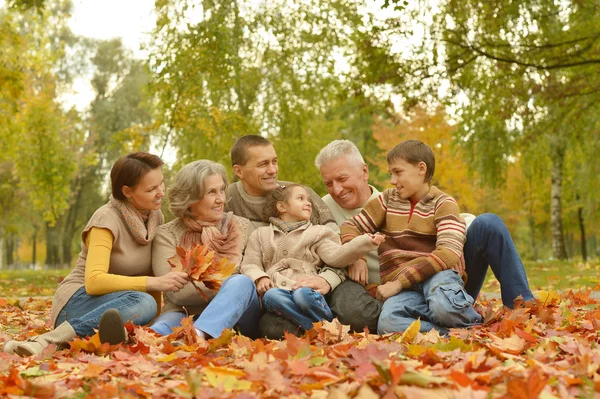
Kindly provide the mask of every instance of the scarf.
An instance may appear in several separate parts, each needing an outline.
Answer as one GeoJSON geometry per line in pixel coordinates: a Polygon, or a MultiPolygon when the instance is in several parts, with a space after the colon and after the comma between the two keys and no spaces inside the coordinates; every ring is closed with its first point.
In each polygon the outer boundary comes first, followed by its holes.
{"type": "Polygon", "coordinates": [[[156,233],[156,229],[159,224],[161,212],[160,210],[151,210],[141,211],[137,209],[128,201],[118,200],[111,195],[109,201],[119,212],[122,216],[128,229],[134,238],[136,242],[142,245],[147,245],[151,243],[156,233]]]}
{"type": "Polygon", "coordinates": [[[217,260],[226,257],[231,262],[237,264],[241,261],[242,247],[242,238],[240,225],[234,217],[232,212],[224,213],[224,217],[216,224],[184,216],[182,221],[188,228],[181,238],[179,245],[189,251],[194,245],[201,244],[214,252],[217,260]]]}
{"type": "Polygon", "coordinates": [[[288,233],[297,229],[308,223],[310,221],[306,220],[297,222],[286,222],[278,218],[274,217],[270,217],[269,222],[279,228],[282,232],[287,233],[288,233]]]}

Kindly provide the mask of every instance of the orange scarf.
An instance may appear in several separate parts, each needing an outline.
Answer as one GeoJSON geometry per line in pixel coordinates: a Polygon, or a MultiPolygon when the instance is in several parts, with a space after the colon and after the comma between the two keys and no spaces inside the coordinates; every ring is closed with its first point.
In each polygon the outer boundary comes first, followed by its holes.
{"type": "Polygon", "coordinates": [[[180,246],[189,251],[194,246],[198,244],[202,244],[210,250],[214,251],[218,261],[225,256],[231,262],[237,264],[241,261],[242,251],[242,242],[241,227],[234,217],[232,212],[227,212],[219,222],[215,224],[187,217],[182,218],[183,223],[189,228],[183,235],[180,241],[180,246]]]}

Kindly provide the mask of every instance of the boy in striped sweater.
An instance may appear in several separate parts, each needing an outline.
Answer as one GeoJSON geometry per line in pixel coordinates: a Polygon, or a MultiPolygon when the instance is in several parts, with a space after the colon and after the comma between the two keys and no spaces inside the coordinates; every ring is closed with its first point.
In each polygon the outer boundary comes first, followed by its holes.
{"type": "Polygon", "coordinates": [[[342,242],[345,243],[364,233],[381,232],[386,235],[386,240],[378,249],[382,285],[377,288],[377,298],[384,302],[378,323],[379,334],[403,331],[416,319],[421,318],[421,333],[435,328],[444,334],[451,327],[468,327],[483,322],[482,317],[472,307],[474,300],[464,289],[465,272],[463,252],[466,231],[465,222],[459,215],[459,210],[455,200],[431,184],[435,168],[435,157],[430,148],[419,140],[407,140],[394,147],[387,155],[388,166],[393,187],[367,203],[362,212],[343,224],[341,228],[342,242]]]}

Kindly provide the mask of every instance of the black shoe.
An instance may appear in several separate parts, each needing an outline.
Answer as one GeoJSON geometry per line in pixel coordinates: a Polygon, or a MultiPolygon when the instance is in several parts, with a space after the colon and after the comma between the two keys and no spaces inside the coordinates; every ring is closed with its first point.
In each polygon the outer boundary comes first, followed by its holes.
{"type": "Polygon", "coordinates": [[[112,308],[105,311],[100,319],[99,328],[99,337],[101,343],[109,343],[110,345],[114,345],[126,342],[128,338],[121,315],[117,309],[112,308]]]}

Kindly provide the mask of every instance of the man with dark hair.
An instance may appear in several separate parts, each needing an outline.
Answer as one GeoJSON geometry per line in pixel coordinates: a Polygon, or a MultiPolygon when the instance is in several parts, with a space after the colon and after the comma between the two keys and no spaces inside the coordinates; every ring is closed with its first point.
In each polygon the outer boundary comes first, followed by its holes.
{"type": "MultiPolygon", "coordinates": [[[[280,185],[288,185],[293,183],[278,180],[278,170],[277,155],[271,142],[261,136],[247,135],[237,140],[232,147],[231,152],[233,171],[239,180],[228,187],[227,200],[225,211],[231,211],[236,215],[249,219],[255,228],[269,225],[263,214],[267,194],[280,185]]],[[[346,274],[344,270],[325,267],[318,275],[308,275],[298,279],[295,288],[306,286],[314,289],[324,295],[334,289],[345,280],[346,274]]],[[[299,332],[297,326],[285,319],[272,313],[266,313],[262,318],[259,325],[262,334],[268,338],[277,339],[283,337],[283,331],[299,332]]],[[[329,226],[334,232],[339,232],[339,228],[327,206],[313,190],[309,188],[310,199],[313,206],[313,211],[310,223],[329,226]]]]}
{"type": "MultiPolygon", "coordinates": [[[[226,210],[250,220],[255,228],[268,225],[268,220],[264,220],[263,213],[266,195],[280,185],[291,184],[290,182],[278,181],[278,165],[276,152],[271,142],[263,137],[255,135],[246,135],[237,140],[232,147],[231,154],[233,172],[239,180],[228,187],[226,210]]],[[[327,225],[338,233],[339,229],[329,209],[318,195],[313,190],[309,188],[313,209],[312,224],[318,224],[327,225]]]]}

